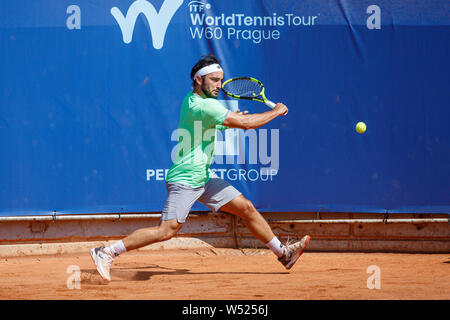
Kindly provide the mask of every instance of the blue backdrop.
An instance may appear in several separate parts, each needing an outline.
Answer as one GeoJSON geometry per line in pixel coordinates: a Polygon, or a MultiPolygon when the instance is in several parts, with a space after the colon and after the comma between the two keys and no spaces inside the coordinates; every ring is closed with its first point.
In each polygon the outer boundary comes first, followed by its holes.
{"type": "MultiPolygon", "coordinates": [[[[191,88],[190,72],[194,63],[204,54],[213,53],[220,59],[227,78],[235,76],[252,76],[264,82],[269,100],[285,102],[290,113],[257,130],[226,130],[218,138],[214,170],[234,185],[262,211],[413,212],[448,213],[450,208],[450,136],[449,121],[450,81],[450,1],[327,0],[229,1],[133,0],[2,0],[0,5],[0,215],[162,211],[166,197],[164,174],[172,164],[172,154],[177,138],[178,114],[182,99],[191,88]],[[367,131],[360,135],[354,130],[358,120],[367,123],[367,131]]],[[[221,95],[220,99],[227,108],[263,112],[268,108],[257,102],[232,101],[221,95]]],[[[204,206],[198,203],[193,209],[204,210],[204,206]]]]}

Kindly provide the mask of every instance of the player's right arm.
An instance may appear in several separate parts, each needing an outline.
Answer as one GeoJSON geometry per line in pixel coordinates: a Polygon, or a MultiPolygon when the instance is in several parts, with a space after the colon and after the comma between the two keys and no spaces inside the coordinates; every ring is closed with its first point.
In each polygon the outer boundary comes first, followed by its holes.
{"type": "Polygon", "coordinates": [[[278,103],[274,108],[270,110],[263,113],[251,114],[247,114],[240,112],[229,112],[227,118],[223,121],[222,125],[231,128],[236,128],[248,130],[249,129],[255,129],[260,127],[266,124],[279,116],[288,114],[288,109],[283,103],[278,103]]]}

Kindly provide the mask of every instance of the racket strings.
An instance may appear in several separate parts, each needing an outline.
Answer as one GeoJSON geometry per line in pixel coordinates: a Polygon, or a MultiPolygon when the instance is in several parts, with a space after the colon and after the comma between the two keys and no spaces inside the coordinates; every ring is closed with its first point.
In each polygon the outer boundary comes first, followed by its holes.
{"type": "Polygon", "coordinates": [[[259,84],[253,81],[244,79],[237,79],[230,82],[224,85],[223,90],[231,94],[236,95],[242,97],[254,98],[258,96],[262,93],[263,87],[259,84]]]}

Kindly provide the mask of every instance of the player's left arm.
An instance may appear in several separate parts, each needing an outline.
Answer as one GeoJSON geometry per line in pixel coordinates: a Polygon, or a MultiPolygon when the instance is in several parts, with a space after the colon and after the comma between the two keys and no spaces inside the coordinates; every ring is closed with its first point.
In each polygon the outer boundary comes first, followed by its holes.
{"type": "MultiPolygon", "coordinates": [[[[216,128],[217,130],[221,130],[222,131],[228,129],[230,129],[230,127],[222,125],[217,125],[216,128]]],[[[248,113],[248,111],[242,111],[242,113],[239,109],[235,112],[241,115],[249,114],[248,113]]]]}
{"type": "Polygon", "coordinates": [[[227,126],[231,128],[237,128],[246,130],[258,128],[266,124],[279,116],[286,115],[288,111],[287,107],[281,103],[277,103],[275,108],[262,113],[249,114],[245,114],[233,112],[229,112],[227,118],[220,124],[227,126]]]}

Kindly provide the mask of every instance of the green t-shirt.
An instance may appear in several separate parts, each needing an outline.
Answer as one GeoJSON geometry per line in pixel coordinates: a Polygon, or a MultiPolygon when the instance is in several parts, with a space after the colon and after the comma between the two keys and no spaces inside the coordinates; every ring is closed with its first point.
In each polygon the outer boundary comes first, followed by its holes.
{"type": "Polygon", "coordinates": [[[178,131],[179,137],[176,149],[176,154],[174,163],[167,174],[166,181],[185,184],[195,188],[202,186],[207,183],[210,177],[210,167],[214,154],[215,149],[216,131],[228,128],[221,125],[228,115],[230,111],[214,98],[203,98],[191,91],[187,94],[182,103],[179,121],[179,126],[178,131]]]}

